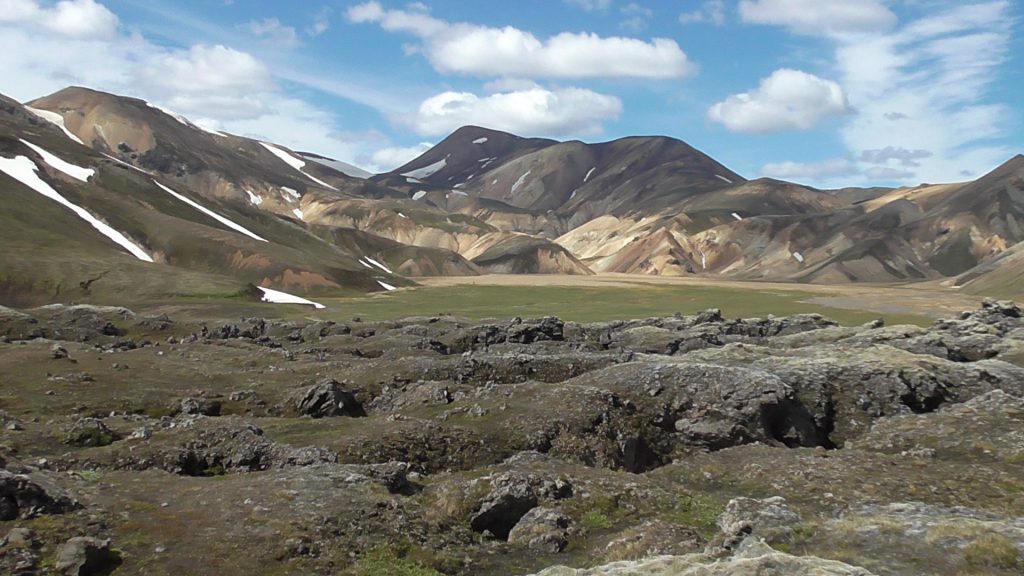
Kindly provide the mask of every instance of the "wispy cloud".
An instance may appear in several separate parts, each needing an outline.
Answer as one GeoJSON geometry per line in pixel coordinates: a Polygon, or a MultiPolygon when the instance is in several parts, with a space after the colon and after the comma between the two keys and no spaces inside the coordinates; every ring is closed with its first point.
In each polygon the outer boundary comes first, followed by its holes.
{"type": "Polygon", "coordinates": [[[682,24],[710,23],[716,26],[721,26],[725,24],[726,18],[726,8],[724,0],[707,0],[700,7],[694,10],[680,14],[679,21],[682,24]]]}
{"type": "MultiPolygon", "coordinates": [[[[1011,108],[993,98],[991,89],[1004,70],[1015,22],[1008,0],[992,0],[965,5],[946,5],[921,18],[899,24],[888,8],[876,0],[856,3],[797,0],[762,0],[740,2],[741,14],[745,21],[782,26],[797,34],[823,35],[834,45],[834,73],[854,112],[839,130],[854,172],[841,171],[842,176],[859,175],[861,183],[886,182],[954,181],[984,173],[1009,158],[1014,152],[999,142],[1006,134],[1011,108]]],[[[770,168],[778,174],[779,163],[770,168]]]]}
{"type": "Polygon", "coordinates": [[[817,36],[842,36],[850,34],[869,33],[888,28],[896,24],[897,16],[880,0],[742,0],[739,5],[740,18],[745,22],[760,24],[782,26],[797,34],[817,36]]]}
{"type": "Polygon", "coordinates": [[[284,25],[276,18],[267,18],[258,21],[254,20],[249,22],[239,27],[245,30],[264,41],[274,45],[288,47],[296,46],[298,43],[298,36],[294,27],[284,25]]]}

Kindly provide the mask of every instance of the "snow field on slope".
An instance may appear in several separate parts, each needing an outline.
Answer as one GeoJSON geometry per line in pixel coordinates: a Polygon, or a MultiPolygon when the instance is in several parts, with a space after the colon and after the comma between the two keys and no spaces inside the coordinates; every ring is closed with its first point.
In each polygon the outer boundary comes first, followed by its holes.
{"type": "Polygon", "coordinates": [[[79,180],[85,182],[95,174],[95,170],[78,166],[65,161],[55,155],[36,145],[21,138],[21,142],[39,154],[46,163],[55,169],[71,177],[79,180]]]}
{"type": "Polygon", "coordinates": [[[338,190],[335,187],[305,172],[301,169],[306,165],[306,162],[297,158],[286,152],[266,142],[259,142],[263,147],[284,162],[311,180],[322,186],[334,190],[338,190]]]}
{"type": "Polygon", "coordinates": [[[26,109],[37,116],[55,125],[62,130],[67,137],[79,144],[85,145],[80,139],[67,128],[63,117],[61,114],[47,110],[38,109],[27,106],[25,106],[26,109]]]}
{"type": "Polygon", "coordinates": [[[0,170],[44,196],[59,203],[69,209],[92,226],[102,234],[126,250],[140,260],[152,263],[153,259],[139,246],[123,234],[95,217],[84,209],[70,202],[39,177],[38,172],[38,167],[32,160],[25,156],[18,156],[12,159],[0,157],[0,170]]]}
{"type": "Polygon", "coordinates": [[[216,220],[222,224],[234,230],[259,241],[267,242],[267,240],[226,218],[202,206],[194,201],[163,185],[154,179],[153,182],[159,187],[181,201],[189,205],[216,220]]]}
{"type": "Polygon", "coordinates": [[[436,173],[445,167],[447,163],[447,157],[439,161],[427,166],[404,173],[401,175],[410,178],[418,179],[428,177],[436,173]]]}
{"type": "Polygon", "coordinates": [[[264,294],[262,301],[271,303],[312,305],[317,309],[322,309],[326,308],[324,305],[304,298],[273,289],[262,287],[258,287],[264,294]]]}
{"type": "Polygon", "coordinates": [[[374,265],[384,271],[390,274],[394,274],[391,270],[379,262],[369,256],[365,256],[365,259],[370,263],[374,265]]]}
{"type": "Polygon", "coordinates": [[[523,185],[527,177],[531,174],[532,170],[528,170],[527,172],[520,176],[512,186],[510,192],[511,193],[515,193],[518,188],[523,185]]]}

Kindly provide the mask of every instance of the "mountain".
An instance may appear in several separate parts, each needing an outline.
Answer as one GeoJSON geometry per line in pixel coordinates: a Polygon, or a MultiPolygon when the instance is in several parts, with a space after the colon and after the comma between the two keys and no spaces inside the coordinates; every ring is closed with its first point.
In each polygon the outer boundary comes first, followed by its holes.
{"type": "MultiPolygon", "coordinates": [[[[659,136],[637,136],[600,143],[529,138],[476,126],[462,127],[417,158],[388,173],[374,175],[314,152],[297,152],[277,144],[212,131],[144,101],[80,88],[69,88],[27,104],[4,99],[3,159],[26,158],[64,199],[122,233],[184,285],[240,291],[250,284],[314,295],[348,290],[369,291],[410,284],[406,277],[489,273],[702,275],[743,279],[825,283],[902,282],[948,278],[970,290],[1012,286],[1020,268],[1017,244],[1024,240],[1024,156],[1019,156],[974,182],[890,188],[824,190],[768,178],[748,180],[683,141],[659,136]],[[47,162],[46,153],[94,174],[82,181],[67,177],[47,162]]],[[[69,300],[68,286],[88,281],[98,269],[80,263],[104,261],[104,271],[125,253],[82,222],[55,232],[40,232],[46,219],[68,220],[69,208],[28,193],[33,187],[7,173],[2,191],[39,211],[22,214],[20,205],[6,212],[20,215],[2,234],[18,251],[5,254],[5,292],[14,295],[32,292],[24,286],[37,281],[69,300]],[[59,246],[73,230],[75,237],[91,236],[73,264],[41,248],[59,246]]],[[[94,293],[109,279],[86,283],[94,293]]],[[[124,269],[141,266],[131,260],[117,264],[124,269]]]]}
{"type": "MultiPolygon", "coordinates": [[[[162,142],[175,142],[153,126],[167,125],[166,114],[132,100],[128,105],[141,115],[143,106],[150,111],[152,124],[114,122],[110,117],[93,124],[79,118],[73,108],[62,109],[59,117],[31,110],[6,97],[0,99],[0,189],[5,205],[0,217],[0,241],[6,247],[0,257],[0,294],[7,303],[29,305],[52,301],[88,301],[115,304],[131,300],[182,297],[260,297],[258,286],[306,296],[385,290],[413,284],[392,270],[478,274],[478,268],[451,251],[400,245],[362,232],[307,224],[298,218],[266,210],[258,200],[236,198],[225,186],[190,188],[185,182],[208,182],[218,174],[212,170],[179,171],[177,179],[151,168],[152,150],[178,150],[162,142]],[[131,164],[102,151],[113,134],[132,139],[136,147],[147,133],[154,143],[131,164]],[[91,136],[96,149],[80,144],[91,136]],[[102,126],[126,126],[119,132],[102,126]]],[[[171,165],[188,166],[189,159],[201,160],[201,146],[214,138],[234,138],[237,145],[246,144],[242,138],[215,136],[184,124],[169,131],[182,143],[195,142],[188,153],[172,157],[171,165]]],[[[263,166],[266,179],[295,185],[303,176],[284,164],[281,176],[263,166]]],[[[203,166],[221,166],[224,173],[241,170],[223,154],[203,166]]],[[[251,144],[243,150],[257,151],[251,144]]]]}

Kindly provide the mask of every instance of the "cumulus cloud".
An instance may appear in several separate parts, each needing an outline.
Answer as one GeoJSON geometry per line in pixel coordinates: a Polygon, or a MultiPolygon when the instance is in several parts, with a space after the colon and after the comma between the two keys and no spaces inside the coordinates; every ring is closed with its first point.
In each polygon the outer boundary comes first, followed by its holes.
{"type": "Polygon", "coordinates": [[[422,142],[413,146],[403,147],[388,147],[375,151],[369,158],[369,167],[373,172],[378,173],[388,172],[405,164],[416,158],[431,148],[433,144],[429,142],[422,142]]]}
{"type": "Polygon", "coordinates": [[[268,43],[283,46],[295,46],[298,42],[298,35],[293,27],[284,25],[276,18],[268,18],[258,21],[254,20],[247,23],[241,27],[268,43]]]}
{"type": "Polygon", "coordinates": [[[715,104],[707,111],[710,120],[723,124],[729,131],[749,133],[767,133],[810,129],[828,117],[850,113],[850,108],[843,90],[836,82],[826,80],[805,72],[789,69],[779,69],[763,80],[756,90],[730,96],[723,101],[715,104]]]}
{"type": "Polygon", "coordinates": [[[116,36],[119,25],[119,18],[104,6],[92,0],[62,0],[52,7],[46,7],[34,0],[0,0],[0,23],[16,23],[37,26],[65,37],[81,39],[104,39],[116,36]]]}
{"type": "Polygon", "coordinates": [[[930,158],[934,153],[923,149],[910,150],[900,147],[887,146],[881,149],[872,149],[862,151],[860,157],[861,161],[872,164],[885,164],[891,161],[898,161],[903,167],[915,167],[920,166],[919,160],[930,158]]]}
{"type": "Polygon", "coordinates": [[[556,136],[601,133],[603,121],[617,118],[622,110],[622,103],[618,98],[579,88],[547,89],[537,87],[527,90],[492,94],[483,97],[467,92],[445,92],[427,99],[420,106],[412,122],[418,132],[425,135],[446,134],[462,126],[470,124],[521,134],[556,136]]]}
{"type": "Polygon", "coordinates": [[[720,27],[725,24],[725,4],[724,0],[710,0],[703,3],[702,7],[693,11],[681,13],[678,20],[683,24],[710,23],[720,27]]]}
{"type": "Polygon", "coordinates": [[[626,77],[663,79],[684,77],[695,72],[695,67],[675,41],[667,38],[657,38],[647,41],[622,37],[604,37],[591,33],[561,33],[542,41],[531,33],[509,26],[498,28],[462,23],[450,23],[433,17],[421,8],[402,10],[385,10],[379,2],[371,1],[348,8],[347,17],[352,23],[375,23],[388,31],[412,34],[423,42],[414,52],[423,53],[438,72],[490,76],[549,77],[565,78],[626,77]]]}
{"type": "Polygon", "coordinates": [[[760,24],[781,26],[797,34],[819,36],[844,35],[884,31],[895,25],[897,21],[895,14],[889,10],[881,0],[742,0],[739,5],[740,18],[745,22],[760,24]]]}
{"type": "Polygon", "coordinates": [[[150,60],[136,70],[135,74],[140,83],[152,90],[186,94],[216,93],[222,95],[245,95],[270,89],[273,83],[268,68],[250,54],[220,45],[211,46],[197,45],[185,51],[167,53],[150,60]]]}
{"type": "MultiPolygon", "coordinates": [[[[223,46],[198,45],[187,49],[170,48],[148,41],[143,35],[115,30],[113,36],[76,33],[66,26],[63,33],[40,33],[46,28],[32,20],[38,14],[39,2],[0,0],[0,68],[3,72],[3,93],[22,101],[48,94],[73,84],[143,99],[187,116],[196,123],[208,128],[267,139],[295,148],[314,151],[352,163],[370,147],[379,147],[384,144],[340,140],[332,136],[340,130],[340,121],[334,113],[283,93],[274,81],[268,66],[250,54],[223,46]]],[[[47,11],[61,10],[58,3],[47,11]]],[[[79,8],[90,3],[74,2],[79,8]]]]}
{"type": "Polygon", "coordinates": [[[790,180],[803,180],[820,181],[838,177],[851,176],[859,173],[857,166],[847,158],[835,158],[819,162],[805,163],[786,161],[786,162],[766,164],[761,170],[762,176],[790,180]]]}

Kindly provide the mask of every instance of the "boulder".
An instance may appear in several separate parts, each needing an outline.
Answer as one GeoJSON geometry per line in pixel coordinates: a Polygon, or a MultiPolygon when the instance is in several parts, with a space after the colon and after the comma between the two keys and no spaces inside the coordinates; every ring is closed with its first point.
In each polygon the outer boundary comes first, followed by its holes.
{"type": "Polygon", "coordinates": [[[59,514],[75,508],[79,505],[54,483],[44,476],[37,474],[15,474],[7,470],[0,469],[0,521],[30,518],[43,514],[59,514]]]}
{"type": "Polygon", "coordinates": [[[508,534],[508,542],[537,552],[554,553],[563,551],[568,544],[572,523],[571,519],[561,511],[549,508],[535,507],[524,515],[508,534]]]}
{"type": "Polygon", "coordinates": [[[110,540],[102,540],[90,537],[74,537],[63,544],[58,552],[55,565],[57,571],[68,576],[89,576],[109,573],[121,563],[119,556],[110,549],[110,540]]]}
{"type": "Polygon", "coordinates": [[[295,408],[299,414],[317,418],[343,416],[361,417],[366,415],[362,405],[358,402],[353,394],[344,389],[340,383],[333,379],[326,379],[296,395],[293,402],[295,408]]]}
{"type": "Polygon", "coordinates": [[[547,480],[532,474],[505,473],[497,476],[492,480],[493,489],[483,501],[471,519],[471,528],[477,532],[488,531],[501,540],[508,539],[511,531],[528,512],[537,506],[541,498],[555,500],[572,496],[572,485],[564,480],[547,480]]]}

